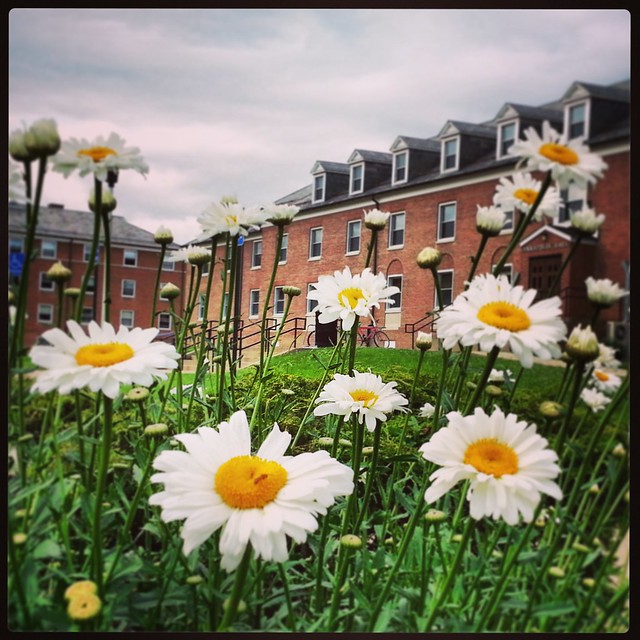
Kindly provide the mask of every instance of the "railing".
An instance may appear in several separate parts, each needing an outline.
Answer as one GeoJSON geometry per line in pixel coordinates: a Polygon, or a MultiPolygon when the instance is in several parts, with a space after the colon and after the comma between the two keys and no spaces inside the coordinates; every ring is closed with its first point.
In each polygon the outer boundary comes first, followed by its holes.
{"type": "Polygon", "coordinates": [[[405,333],[410,333],[412,341],[412,349],[415,345],[415,335],[417,332],[429,327],[431,328],[433,334],[433,325],[438,319],[440,314],[438,310],[433,310],[428,313],[422,318],[413,323],[405,323],[404,330],[405,333]]]}

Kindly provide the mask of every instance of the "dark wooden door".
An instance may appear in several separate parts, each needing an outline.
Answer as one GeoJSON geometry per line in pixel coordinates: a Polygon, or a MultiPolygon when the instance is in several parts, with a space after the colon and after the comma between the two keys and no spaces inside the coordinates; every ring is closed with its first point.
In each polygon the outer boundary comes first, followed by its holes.
{"type": "Polygon", "coordinates": [[[561,266],[562,262],[562,256],[558,254],[556,255],[532,257],[529,260],[529,280],[528,287],[538,290],[537,300],[545,299],[550,294],[550,289],[561,266]]]}

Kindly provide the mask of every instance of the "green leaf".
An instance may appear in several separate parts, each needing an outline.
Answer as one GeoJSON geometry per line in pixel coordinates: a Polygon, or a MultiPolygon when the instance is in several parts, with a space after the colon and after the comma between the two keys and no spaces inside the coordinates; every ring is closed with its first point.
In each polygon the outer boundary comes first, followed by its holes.
{"type": "Polygon", "coordinates": [[[556,602],[552,603],[544,603],[535,607],[531,613],[535,616],[539,616],[554,617],[571,614],[575,614],[576,608],[575,604],[571,602],[556,602]]]}
{"type": "Polygon", "coordinates": [[[55,541],[51,540],[44,540],[34,549],[33,554],[33,558],[37,559],[50,558],[58,558],[62,555],[62,551],[59,545],[55,541]]]}

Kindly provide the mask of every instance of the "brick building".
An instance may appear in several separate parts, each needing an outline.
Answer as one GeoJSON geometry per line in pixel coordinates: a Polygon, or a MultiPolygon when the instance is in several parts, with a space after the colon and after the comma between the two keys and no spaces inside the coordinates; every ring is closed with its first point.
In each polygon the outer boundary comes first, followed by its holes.
{"type": "MultiPolygon", "coordinates": [[[[25,341],[26,346],[33,345],[41,334],[56,324],[57,295],[55,284],[48,279],[47,270],[59,260],[72,271],[72,278],[64,287],[80,287],[90,254],[93,234],[94,214],[89,211],[74,211],[52,204],[40,209],[35,240],[36,257],[30,266],[25,341]]],[[[154,234],[128,223],[122,216],[113,215],[111,230],[111,323],[117,327],[121,325],[147,327],[151,326],[152,300],[161,248],[154,240],[154,234]]],[[[104,319],[104,249],[101,243],[92,280],[84,301],[82,323],[87,324],[92,318],[100,322],[104,319]]],[[[9,202],[9,254],[23,253],[26,231],[25,207],[9,202]]],[[[184,291],[185,265],[165,261],[160,279],[162,284],[172,282],[184,291]]],[[[155,326],[165,335],[173,330],[168,301],[158,299],[155,326]]],[[[65,298],[65,317],[72,317],[72,300],[65,298]]],[[[182,301],[180,297],[176,301],[176,309],[182,309],[182,301]]],[[[17,277],[9,274],[10,281],[17,282],[17,277]]],[[[173,243],[167,249],[174,249],[179,247],[173,243]]]]}
{"type": "MultiPolygon", "coordinates": [[[[363,212],[374,207],[391,213],[388,228],[381,232],[373,267],[401,290],[395,306],[376,310],[376,323],[384,328],[396,347],[411,348],[416,329],[431,330],[424,317],[435,307],[435,290],[430,272],[418,268],[415,257],[424,246],[436,246],[444,256],[439,269],[446,304],[462,291],[480,238],[475,228],[477,205],[490,206],[500,177],[512,176],[518,161],[506,152],[529,126],[539,130],[546,119],[556,131],[567,132],[571,138],[583,136],[592,151],[601,155],[609,167],[596,185],[583,190],[574,186],[561,192],[563,204],[557,218],[530,225],[504,271],[525,288],[536,288],[542,298],[575,240],[569,221],[570,212],[588,206],[606,215],[606,222],[594,237],[581,242],[559,286],[564,316],[570,326],[588,321],[591,309],[584,284],[585,277],[608,278],[629,289],[630,151],[629,81],[604,86],[575,81],[557,101],[539,106],[505,103],[491,120],[478,124],[450,120],[430,139],[400,135],[390,142],[389,152],[355,149],[346,162],[318,161],[311,168],[312,183],[277,201],[298,205],[301,209],[286,233],[272,301],[272,316],[278,318],[285,304],[281,286],[294,285],[302,289],[304,295],[294,299],[289,317],[305,318],[313,328],[313,303],[304,296],[319,276],[349,266],[354,273],[363,270],[370,233],[363,225],[363,212]]],[[[241,317],[245,323],[258,319],[264,300],[275,252],[276,228],[267,226],[247,237],[242,250],[240,287],[237,293],[241,317]]],[[[600,315],[597,329],[602,339],[624,341],[628,333],[628,297],[600,315]]],[[[509,242],[513,228],[506,228],[500,235],[489,240],[476,273],[490,272],[509,242]]],[[[213,287],[212,309],[218,309],[221,288],[213,287]]]]}

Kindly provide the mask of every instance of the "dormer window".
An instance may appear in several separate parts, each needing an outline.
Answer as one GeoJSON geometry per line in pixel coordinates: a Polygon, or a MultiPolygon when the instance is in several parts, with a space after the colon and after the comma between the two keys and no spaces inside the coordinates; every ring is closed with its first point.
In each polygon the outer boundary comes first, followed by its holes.
{"type": "Polygon", "coordinates": [[[399,153],[393,155],[393,182],[394,184],[406,182],[408,176],[407,172],[408,166],[408,152],[406,151],[399,153]]]}
{"type": "Polygon", "coordinates": [[[568,139],[571,139],[588,136],[587,127],[587,102],[582,102],[567,107],[565,113],[565,128],[568,139]]]}
{"type": "Polygon", "coordinates": [[[498,158],[503,158],[508,156],[509,148],[516,142],[517,136],[517,121],[502,123],[498,129],[498,158]]]}
{"type": "Polygon", "coordinates": [[[314,177],[313,190],[313,202],[321,202],[325,199],[325,194],[326,174],[321,174],[314,177]]]}
{"type": "Polygon", "coordinates": [[[351,168],[350,193],[353,194],[362,192],[364,188],[364,164],[351,165],[351,168]]]}
{"type": "Polygon", "coordinates": [[[442,172],[456,170],[459,164],[459,137],[442,141],[442,151],[441,170],[442,172]]]}

